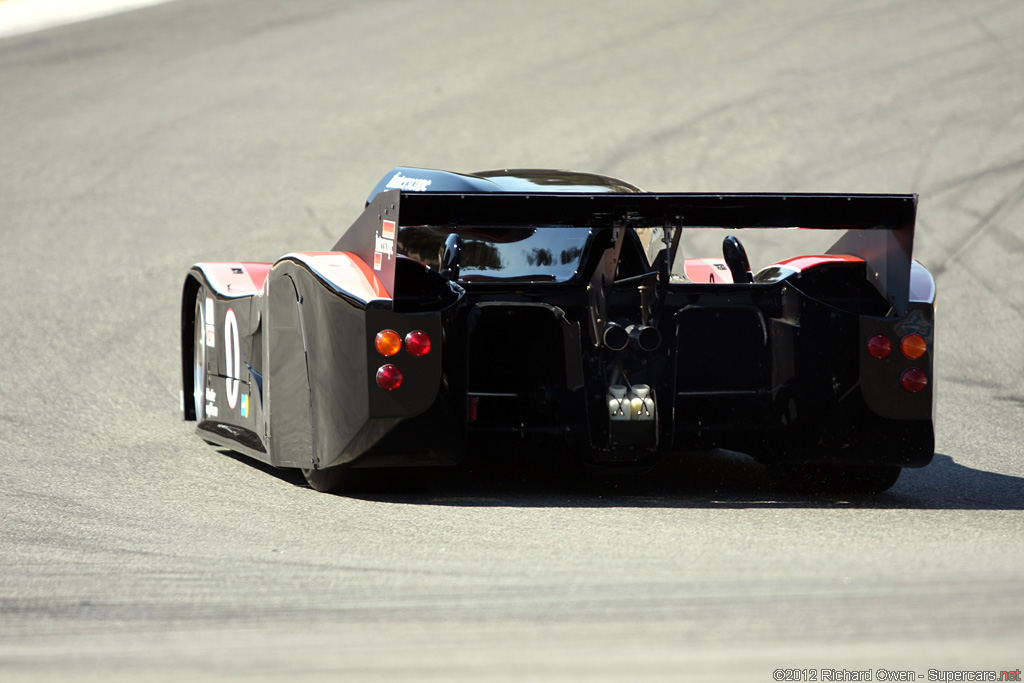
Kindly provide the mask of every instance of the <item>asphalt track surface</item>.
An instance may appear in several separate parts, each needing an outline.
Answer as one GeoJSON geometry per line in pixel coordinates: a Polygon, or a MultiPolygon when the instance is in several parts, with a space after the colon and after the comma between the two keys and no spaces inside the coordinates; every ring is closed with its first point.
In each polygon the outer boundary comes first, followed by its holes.
{"type": "Polygon", "coordinates": [[[1024,5],[1020,2],[507,2],[181,1],[0,41],[0,359],[0,681],[73,680],[771,680],[778,669],[889,670],[1010,671],[1024,666],[1024,272],[1024,5]],[[938,280],[937,454],[931,467],[905,472],[891,492],[872,498],[800,498],[773,490],[762,468],[735,454],[714,453],[676,463],[642,480],[594,483],[551,468],[481,467],[434,478],[413,492],[344,497],[315,493],[294,477],[205,445],[179,417],[178,298],[185,269],[196,260],[272,260],[289,251],[329,248],[382,173],[399,163],[470,171],[496,167],[562,167],[613,174],[651,190],[916,192],[921,195],[916,251],[938,280]]]}

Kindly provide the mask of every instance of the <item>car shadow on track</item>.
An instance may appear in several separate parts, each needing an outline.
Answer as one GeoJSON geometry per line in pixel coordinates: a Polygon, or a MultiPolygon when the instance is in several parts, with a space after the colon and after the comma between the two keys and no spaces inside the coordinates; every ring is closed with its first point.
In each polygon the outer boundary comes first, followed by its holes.
{"type": "MultiPolygon", "coordinates": [[[[721,450],[681,456],[642,474],[622,472],[597,474],[549,462],[478,461],[455,468],[428,468],[412,470],[381,470],[364,479],[356,490],[337,494],[345,497],[385,503],[471,507],[563,507],[740,508],[824,508],[955,510],[1024,510],[1024,478],[980,470],[958,464],[949,456],[937,453],[929,467],[905,470],[893,489],[878,495],[797,495],[778,488],[764,468],[745,455],[721,450]]],[[[309,488],[297,470],[275,468],[222,448],[221,453],[295,486],[309,488]]]]}
{"type": "Polygon", "coordinates": [[[536,507],[765,508],[952,509],[1024,510],[1024,478],[983,471],[958,464],[949,456],[937,453],[932,464],[922,469],[906,469],[893,489],[878,495],[802,495],[782,491],[769,476],[766,469],[745,455],[723,451],[694,454],[661,465],[646,474],[617,473],[604,475],[582,474],[574,468],[540,467],[504,464],[472,465],[454,470],[426,471],[421,481],[413,483],[412,489],[343,494],[358,499],[417,505],[536,507]]]}

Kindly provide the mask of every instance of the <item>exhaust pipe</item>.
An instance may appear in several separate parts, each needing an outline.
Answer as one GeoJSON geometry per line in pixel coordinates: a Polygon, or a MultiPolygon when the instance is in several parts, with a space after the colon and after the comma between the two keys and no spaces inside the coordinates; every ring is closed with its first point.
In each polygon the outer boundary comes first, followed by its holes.
{"type": "Polygon", "coordinates": [[[631,343],[638,349],[645,352],[651,352],[656,350],[660,347],[662,340],[662,336],[658,329],[650,326],[636,324],[632,324],[626,328],[626,332],[631,343]]]}
{"type": "Polygon", "coordinates": [[[605,327],[602,337],[602,341],[605,347],[613,351],[621,351],[626,347],[630,340],[630,336],[626,329],[616,323],[608,323],[605,327]]]}

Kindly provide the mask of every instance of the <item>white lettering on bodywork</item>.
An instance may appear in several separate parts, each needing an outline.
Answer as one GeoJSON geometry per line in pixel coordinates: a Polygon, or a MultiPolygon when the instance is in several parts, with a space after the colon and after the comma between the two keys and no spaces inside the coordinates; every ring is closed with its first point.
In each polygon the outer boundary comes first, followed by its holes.
{"type": "Polygon", "coordinates": [[[240,374],[240,344],[238,323],[233,309],[228,308],[225,317],[225,330],[224,334],[225,340],[225,362],[226,370],[229,376],[225,378],[228,407],[234,411],[238,398],[240,382],[238,378],[240,374]]]}
{"type": "Polygon", "coordinates": [[[397,172],[385,186],[389,189],[396,189],[421,192],[425,191],[432,181],[428,179],[424,179],[402,176],[401,172],[397,172]]]}

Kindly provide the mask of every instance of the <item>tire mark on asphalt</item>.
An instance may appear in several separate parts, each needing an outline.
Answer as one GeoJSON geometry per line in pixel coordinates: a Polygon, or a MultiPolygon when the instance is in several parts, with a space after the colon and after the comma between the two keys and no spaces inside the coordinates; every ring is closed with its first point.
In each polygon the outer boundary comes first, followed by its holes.
{"type": "MultiPolygon", "coordinates": [[[[974,249],[991,229],[1000,232],[1009,227],[1007,223],[997,220],[1024,202],[1024,179],[993,205],[991,209],[980,216],[968,236],[961,242],[959,247],[942,262],[929,268],[937,281],[953,264],[959,262],[965,271],[983,288],[1020,317],[1024,319],[1024,307],[1006,298],[1005,292],[988,283],[973,267],[963,261],[963,256],[974,249]]],[[[1024,165],[1024,161],[1016,162],[1017,166],[1024,165]]],[[[988,173],[981,173],[980,177],[984,177],[988,173]]],[[[959,186],[963,183],[958,183],[953,186],[959,186]]]]}
{"type": "MultiPolygon", "coordinates": [[[[631,158],[646,156],[650,152],[666,145],[674,139],[681,138],[691,129],[706,121],[711,120],[727,112],[756,103],[775,90],[771,88],[766,88],[747,96],[726,102],[689,117],[673,125],[654,132],[646,131],[640,136],[629,139],[612,150],[596,163],[596,169],[609,171],[631,158]]],[[[701,149],[701,154],[705,154],[706,146],[701,149]]]]}
{"type": "MultiPolygon", "coordinates": [[[[949,22],[948,26],[957,27],[964,21],[968,22],[975,26],[983,36],[1002,50],[1006,52],[1012,52],[1012,48],[1007,47],[1000,37],[981,20],[978,16],[985,11],[979,8],[978,11],[971,13],[966,13],[962,11],[954,4],[950,4],[946,8],[958,16],[959,22],[949,22]]],[[[1001,13],[1007,7],[1016,9],[1020,6],[1017,0],[1011,2],[994,8],[997,13],[1001,13]]],[[[939,28],[944,28],[941,24],[939,28]]]]}
{"type": "MultiPolygon", "coordinates": [[[[1001,216],[1015,208],[1024,201],[1024,181],[1021,181],[992,206],[990,210],[981,215],[967,237],[961,242],[959,247],[942,262],[936,266],[932,270],[936,277],[941,276],[953,262],[961,261],[962,256],[974,248],[984,234],[993,226],[996,231],[1001,231],[1006,224],[996,220],[1001,216]]],[[[999,293],[986,285],[986,289],[995,294],[999,293]]],[[[1023,160],[1017,163],[1018,166],[1024,164],[1023,160]]],[[[982,173],[980,177],[984,177],[988,173],[982,173]]],[[[1013,307],[1021,313],[1018,307],[1013,307]]]]}
{"type": "MultiPolygon", "coordinates": [[[[697,126],[734,110],[759,104],[774,112],[784,112],[814,92],[840,81],[850,84],[872,84],[892,82],[895,75],[927,71],[936,74],[936,78],[894,91],[868,113],[856,106],[849,109],[845,118],[854,121],[861,121],[867,113],[876,118],[907,117],[909,109],[920,112],[921,99],[943,99],[938,90],[996,71],[1012,69],[1013,60],[992,58],[989,46],[994,44],[1001,53],[1020,53],[997,38],[989,28],[974,18],[978,31],[975,35],[958,36],[956,41],[882,63],[853,60],[846,70],[819,69],[802,72],[799,78],[756,91],[710,108],[674,124],[625,141],[599,161],[601,169],[610,170],[630,159],[649,155],[653,151],[683,139],[697,126]],[[974,64],[952,72],[944,66],[952,60],[961,61],[968,56],[974,64]]],[[[783,46],[790,40],[797,39],[805,28],[818,22],[812,17],[770,43],[757,42],[754,35],[742,51],[729,53],[732,62],[738,70],[763,59],[763,55],[783,46]]],[[[834,158],[816,160],[802,169],[801,175],[817,179],[835,171],[834,158]]],[[[872,151],[859,146],[853,150],[872,158],[893,152],[890,146],[872,151]]],[[[991,115],[991,103],[985,103],[984,107],[966,114],[968,118],[980,114],[991,115]]],[[[902,143],[914,152],[919,152],[920,141],[909,139],[902,143]]],[[[1007,20],[1007,32],[1021,22],[1007,20]]],[[[986,11],[1001,15],[1001,5],[986,11]]],[[[941,131],[933,138],[936,142],[944,137],[941,131]]],[[[954,27],[961,22],[948,22],[945,26],[954,27]]],[[[1008,104],[1014,113],[1019,109],[1008,104]]]]}
{"type": "Polygon", "coordinates": [[[945,182],[928,190],[932,195],[936,195],[960,188],[965,185],[975,182],[989,176],[1000,175],[1013,172],[1024,169],[1024,157],[1007,163],[987,167],[974,172],[956,177],[945,182]]]}

